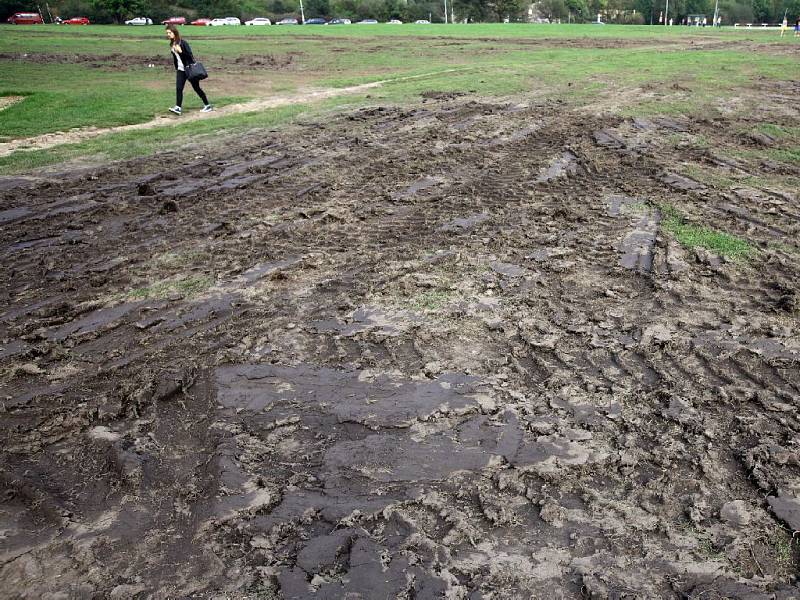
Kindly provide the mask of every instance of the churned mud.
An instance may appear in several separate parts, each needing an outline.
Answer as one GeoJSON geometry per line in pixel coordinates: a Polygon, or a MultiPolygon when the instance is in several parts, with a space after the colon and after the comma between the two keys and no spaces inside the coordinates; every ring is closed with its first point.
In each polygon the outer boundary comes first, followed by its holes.
{"type": "Polygon", "coordinates": [[[626,598],[797,598],[798,551],[793,532],[800,529],[798,250],[797,168],[765,148],[782,148],[780,138],[758,139],[755,120],[600,117],[567,111],[559,102],[477,101],[469,96],[433,94],[411,108],[372,107],[329,119],[47,179],[1,179],[0,460],[3,594],[16,598],[626,598]],[[751,243],[751,255],[737,260],[681,244],[666,226],[677,210],[689,224],[723,231],[751,243]]]}

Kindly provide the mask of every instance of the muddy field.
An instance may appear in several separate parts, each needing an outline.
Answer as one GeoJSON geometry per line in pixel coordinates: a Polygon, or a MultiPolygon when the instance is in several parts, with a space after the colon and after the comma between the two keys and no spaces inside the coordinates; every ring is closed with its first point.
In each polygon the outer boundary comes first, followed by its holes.
{"type": "Polygon", "coordinates": [[[800,530],[798,247],[800,212],[795,194],[771,183],[799,175],[793,164],[733,152],[768,148],[776,140],[741,133],[768,114],[774,123],[796,123],[796,85],[763,84],[762,111],[751,119],[614,118],[567,110],[557,102],[434,94],[407,108],[376,107],[217,144],[65,175],[0,180],[2,442],[0,520],[4,598],[237,598],[416,599],[607,598],[788,599],[800,597],[793,530],[800,530]],[[664,205],[676,206],[689,221],[740,236],[757,247],[751,259],[737,261],[680,245],[662,228],[664,205]],[[753,176],[749,183],[726,188],[686,175],[687,164],[732,177],[753,176]]]}

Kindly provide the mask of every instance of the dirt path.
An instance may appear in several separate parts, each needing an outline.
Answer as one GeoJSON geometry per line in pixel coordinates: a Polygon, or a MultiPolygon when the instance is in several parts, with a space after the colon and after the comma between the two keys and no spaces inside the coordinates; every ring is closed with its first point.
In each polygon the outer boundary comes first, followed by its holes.
{"type": "MultiPolygon", "coordinates": [[[[742,120],[633,119],[573,113],[545,100],[494,101],[430,94],[425,102],[402,108],[377,106],[265,133],[244,135],[198,152],[187,165],[176,152],[106,166],[54,183],[0,179],[0,485],[0,578],[11,597],[374,599],[663,598],[797,599],[797,549],[791,533],[800,528],[798,261],[797,197],[771,188],[713,186],[678,173],[689,163],[759,175],[762,162],[740,158],[742,120]],[[745,237],[760,249],[748,263],[733,263],[707,251],[685,249],[662,229],[664,203],[679,207],[690,221],[745,237]],[[669,144],[675,136],[702,136],[707,150],[669,144]]],[[[773,163],[772,181],[792,165],[773,163]]]]}
{"type": "Polygon", "coordinates": [[[307,89],[291,95],[282,95],[219,107],[212,113],[188,112],[180,116],[161,116],[143,123],[105,128],[85,128],[64,132],[51,133],[33,137],[14,140],[0,144],[0,156],[5,156],[19,150],[41,150],[64,144],[80,142],[108,134],[149,129],[203,119],[212,119],[245,112],[251,112],[301,103],[309,103],[343,95],[355,94],[381,86],[384,82],[374,82],[366,84],[341,88],[317,89],[307,89]]]}
{"type": "MultiPolygon", "coordinates": [[[[171,115],[160,116],[150,121],[135,124],[105,128],[97,128],[91,127],[65,132],[52,133],[0,143],[0,158],[20,150],[41,150],[64,144],[80,142],[107,134],[143,130],[203,119],[212,119],[230,115],[304,103],[311,103],[339,96],[356,94],[383,86],[389,83],[428,77],[464,69],[448,69],[438,72],[390,79],[347,87],[319,89],[311,88],[302,90],[294,94],[281,95],[218,107],[213,113],[188,112],[178,117],[171,115]]],[[[0,111],[7,105],[0,103],[0,111]]],[[[17,102],[20,97],[12,97],[17,102]]],[[[7,101],[9,105],[13,102],[7,101]]]]}

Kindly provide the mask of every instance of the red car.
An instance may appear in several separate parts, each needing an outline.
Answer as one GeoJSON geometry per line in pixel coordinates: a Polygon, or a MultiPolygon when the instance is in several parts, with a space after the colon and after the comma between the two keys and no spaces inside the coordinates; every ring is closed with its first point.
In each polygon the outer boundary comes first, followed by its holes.
{"type": "Polygon", "coordinates": [[[211,21],[211,19],[205,18],[201,18],[191,22],[191,25],[196,26],[209,26],[211,21]]]}
{"type": "Polygon", "coordinates": [[[90,25],[90,20],[86,17],[74,17],[63,21],[62,24],[71,25],[90,25]]]}
{"type": "Polygon", "coordinates": [[[43,24],[42,17],[37,13],[16,13],[7,19],[8,23],[15,24],[43,24]]]}
{"type": "Polygon", "coordinates": [[[174,25],[185,25],[187,20],[183,17],[172,17],[163,21],[162,20],[162,24],[167,25],[171,24],[174,25]]]}

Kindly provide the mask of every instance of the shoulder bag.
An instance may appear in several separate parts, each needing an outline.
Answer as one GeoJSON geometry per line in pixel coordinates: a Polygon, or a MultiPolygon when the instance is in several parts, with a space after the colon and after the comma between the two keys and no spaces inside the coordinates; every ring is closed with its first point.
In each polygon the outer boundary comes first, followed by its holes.
{"type": "Polygon", "coordinates": [[[191,81],[197,81],[205,79],[208,77],[208,73],[202,63],[198,62],[195,62],[191,64],[186,66],[185,70],[187,78],[191,81]]]}

